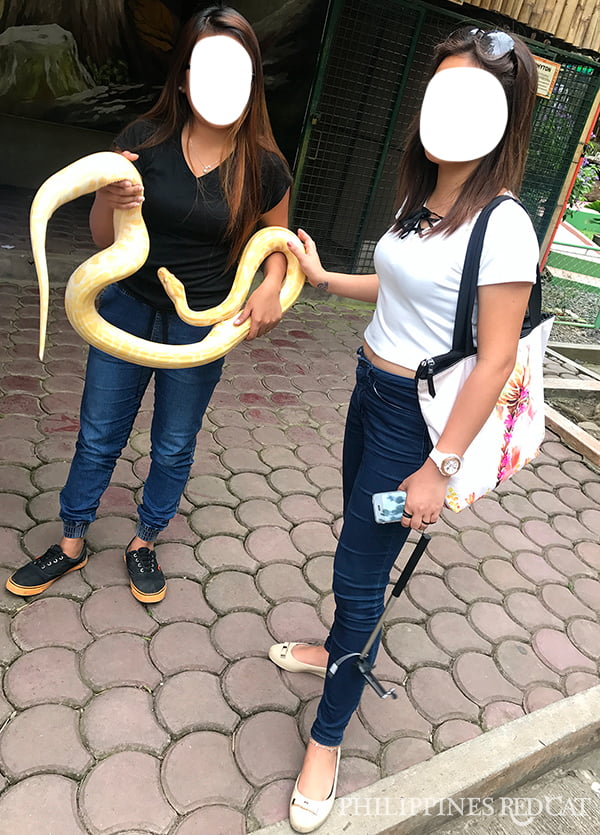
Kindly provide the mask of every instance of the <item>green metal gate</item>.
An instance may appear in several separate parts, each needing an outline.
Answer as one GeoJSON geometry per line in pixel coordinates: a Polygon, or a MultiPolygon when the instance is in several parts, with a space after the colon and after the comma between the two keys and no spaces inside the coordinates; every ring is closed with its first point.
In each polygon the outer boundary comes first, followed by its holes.
{"type": "MultiPolygon", "coordinates": [[[[484,23],[419,1],[399,0],[332,0],[318,70],[297,159],[293,209],[294,224],[304,227],[316,238],[324,263],[332,270],[371,272],[375,242],[392,222],[395,200],[396,173],[407,129],[417,113],[427,79],[434,45],[465,22],[484,23]]],[[[535,54],[562,64],[551,100],[538,98],[527,169],[521,196],[532,216],[540,241],[546,231],[600,82],[600,65],[588,59],[532,41],[527,41],[535,54]]]]}

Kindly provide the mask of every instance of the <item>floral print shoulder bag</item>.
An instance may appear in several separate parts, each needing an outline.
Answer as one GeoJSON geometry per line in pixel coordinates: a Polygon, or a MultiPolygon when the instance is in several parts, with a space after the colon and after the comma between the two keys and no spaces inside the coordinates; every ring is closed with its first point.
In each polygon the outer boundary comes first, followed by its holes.
{"type": "MultiPolygon", "coordinates": [[[[493,410],[483,427],[465,452],[459,472],[450,478],[445,502],[448,507],[457,512],[492,490],[531,461],[538,453],[545,434],[543,374],[543,360],[554,317],[541,312],[541,276],[538,266],[536,282],[533,286],[519,342],[515,367],[503,389],[493,410]]],[[[423,360],[415,374],[420,407],[429,431],[432,444],[436,444],[445,426],[457,396],[476,363],[472,321],[483,241],[490,214],[498,204],[513,197],[503,195],[495,198],[483,209],[473,228],[466,254],[459,293],[452,348],[448,353],[423,360]]]]}

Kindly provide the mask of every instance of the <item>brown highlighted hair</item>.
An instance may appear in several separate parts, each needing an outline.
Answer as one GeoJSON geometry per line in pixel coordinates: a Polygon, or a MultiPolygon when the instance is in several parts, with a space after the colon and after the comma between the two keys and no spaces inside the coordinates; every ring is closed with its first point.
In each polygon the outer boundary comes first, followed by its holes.
{"type": "MultiPolygon", "coordinates": [[[[425,234],[450,234],[470,219],[497,195],[507,189],[517,195],[521,186],[527,155],[537,88],[537,69],[531,52],[517,36],[509,33],[514,42],[514,49],[496,59],[486,53],[480,30],[468,26],[456,31],[435,48],[431,77],[446,57],[457,55],[468,55],[474,64],[492,73],[502,84],[508,103],[508,124],[500,144],[483,158],[464,184],[456,201],[448,213],[425,234]]],[[[399,232],[403,221],[422,208],[435,188],[437,176],[437,164],[430,161],[427,157],[419,135],[419,117],[417,116],[410,130],[401,161],[396,203],[400,209],[392,231],[399,232]]]]}
{"type": "Polygon", "coordinates": [[[214,5],[194,14],[183,26],[172,54],[170,67],[161,93],[155,105],[137,120],[148,120],[156,124],[156,130],[137,148],[154,147],[174,135],[179,135],[193,113],[186,96],[178,90],[184,83],[193,48],[202,35],[227,35],[239,41],[249,54],[252,62],[253,79],[249,101],[245,112],[230,129],[231,154],[220,167],[220,177],[229,209],[229,220],[226,235],[231,247],[230,264],[234,263],[254,229],[261,215],[261,162],[264,150],[275,154],[287,169],[287,163],[274,138],[267,110],[264,91],[264,77],[259,43],[251,26],[243,16],[230,7],[214,5]]]}

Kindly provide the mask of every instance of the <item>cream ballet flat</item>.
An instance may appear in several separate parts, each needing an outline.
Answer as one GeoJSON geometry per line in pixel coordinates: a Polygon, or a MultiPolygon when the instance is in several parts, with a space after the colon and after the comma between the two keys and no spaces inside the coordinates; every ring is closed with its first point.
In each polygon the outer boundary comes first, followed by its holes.
{"type": "Polygon", "coordinates": [[[292,641],[271,645],[268,654],[271,661],[281,668],[289,672],[308,672],[319,676],[325,679],[327,667],[314,665],[299,661],[293,656],[292,651],[295,646],[310,646],[307,644],[292,641]]]}
{"type": "MultiPolygon", "coordinates": [[[[341,748],[337,746],[336,764],[333,784],[329,795],[324,801],[317,801],[306,797],[300,793],[298,789],[299,775],[296,781],[290,802],[289,813],[289,821],[291,828],[300,833],[308,833],[312,832],[322,825],[331,813],[335,801],[341,752],[341,748]]],[[[331,750],[335,747],[323,746],[310,739],[310,744],[331,750]]]]}

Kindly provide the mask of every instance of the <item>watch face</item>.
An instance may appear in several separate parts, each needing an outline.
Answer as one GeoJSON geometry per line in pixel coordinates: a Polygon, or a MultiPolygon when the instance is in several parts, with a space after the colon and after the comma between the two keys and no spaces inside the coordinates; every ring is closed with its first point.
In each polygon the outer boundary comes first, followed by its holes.
{"type": "Polygon", "coordinates": [[[456,474],[460,468],[461,463],[459,458],[455,457],[447,457],[442,461],[441,465],[441,469],[445,476],[451,476],[456,474]]]}

